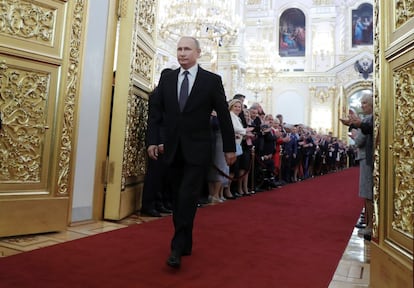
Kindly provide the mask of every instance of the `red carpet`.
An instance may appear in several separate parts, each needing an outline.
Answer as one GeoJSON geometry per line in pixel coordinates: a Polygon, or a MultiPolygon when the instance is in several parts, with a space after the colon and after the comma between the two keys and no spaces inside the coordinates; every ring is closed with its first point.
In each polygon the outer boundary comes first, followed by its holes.
{"type": "Polygon", "coordinates": [[[335,270],[349,239],[362,207],[362,201],[357,197],[358,168],[352,168],[341,172],[327,175],[241,199],[199,209],[195,223],[193,256],[182,258],[182,266],[179,271],[171,270],[165,263],[169,250],[169,243],[172,232],[171,216],[166,218],[53,246],[0,259],[0,287],[142,287],[147,288],[170,287],[190,288],[207,287],[240,288],[244,287],[273,288],[328,287],[335,270]]]}

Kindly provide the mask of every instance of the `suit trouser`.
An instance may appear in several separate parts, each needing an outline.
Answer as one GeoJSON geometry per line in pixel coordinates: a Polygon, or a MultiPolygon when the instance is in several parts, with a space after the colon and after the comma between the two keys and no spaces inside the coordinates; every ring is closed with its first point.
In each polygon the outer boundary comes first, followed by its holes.
{"type": "Polygon", "coordinates": [[[142,209],[147,210],[155,209],[156,208],[163,203],[163,193],[165,188],[163,183],[166,172],[166,165],[161,157],[164,155],[160,155],[159,159],[157,160],[148,159],[147,172],[145,176],[144,183],[142,199],[142,209]]]}
{"type": "Polygon", "coordinates": [[[169,175],[172,186],[173,198],[172,197],[173,219],[175,232],[171,242],[171,249],[183,253],[191,252],[192,248],[192,233],[194,220],[197,208],[197,204],[202,191],[207,171],[207,165],[196,165],[186,162],[183,156],[178,152],[174,161],[170,167],[170,175],[169,175]]]}

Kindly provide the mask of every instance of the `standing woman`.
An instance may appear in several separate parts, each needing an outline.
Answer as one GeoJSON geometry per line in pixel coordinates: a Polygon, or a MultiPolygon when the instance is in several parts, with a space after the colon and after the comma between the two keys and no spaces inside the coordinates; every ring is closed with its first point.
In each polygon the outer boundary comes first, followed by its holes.
{"type": "MultiPolygon", "coordinates": [[[[232,122],[234,130],[236,146],[236,151],[237,159],[235,163],[230,166],[230,177],[234,178],[240,176],[247,177],[247,174],[245,172],[245,167],[240,167],[241,161],[243,154],[242,145],[241,145],[243,138],[247,133],[252,131],[253,129],[252,127],[244,128],[240,119],[239,114],[242,113],[242,103],[239,99],[234,99],[229,102],[229,109],[232,122]]],[[[242,195],[247,195],[248,191],[242,191],[242,179],[238,179],[238,194],[242,195]]],[[[231,186],[229,183],[229,187],[231,186]]]]}
{"type": "Polygon", "coordinates": [[[208,181],[209,191],[209,195],[208,199],[209,203],[219,203],[223,202],[223,190],[228,181],[223,174],[228,175],[229,173],[229,168],[226,162],[225,157],[223,150],[222,137],[218,121],[217,115],[214,110],[211,115],[211,123],[212,129],[214,136],[212,151],[212,163],[207,175],[208,181]]]}
{"type": "Polygon", "coordinates": [[[365,153],[365,159],[360,159],[359,196],[364,199],[365,203],[366,223],[366,228],[363,232],[365,240],[371,240],[373,221],[373,214],[374,210],[373,201],[373,169],[374,163],[373,158],[374,154],[373,147],[373,100],[371,95],[365,94],[361,99],[361,105],[362,111],[365,116],[362,120],[356,113],[351,110],[347,119],[339,119],[343,124],[357,129],[359,128],[361,133],[360,137],[363,137],[365,141],[359,144],[365,153]]]}

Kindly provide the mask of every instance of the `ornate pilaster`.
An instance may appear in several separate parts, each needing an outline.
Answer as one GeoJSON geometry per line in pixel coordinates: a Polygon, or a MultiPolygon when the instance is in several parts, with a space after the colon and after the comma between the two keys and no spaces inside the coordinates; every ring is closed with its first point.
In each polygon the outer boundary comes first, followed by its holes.
{"type": "Polygon", "coordinates": [[[72,152],[74,136],[75,120],[75,110],[77,102],[77,95],[79,95],[80,75],[79,77],[80,70],[82,43],[84,28],[85,0],[76,0],[73,4],[73,12],[71,16],[72,22],[70,33],[69,45],[69,57],[66,74],[67,78],[66,82],[67,84],[64,98],[63,121],[62,133],[59,152],[59,164],[57,182],[58,187],[57,192],[60,196],[68,195],[69,191],[69,186],[71,171],[72,152]]]}

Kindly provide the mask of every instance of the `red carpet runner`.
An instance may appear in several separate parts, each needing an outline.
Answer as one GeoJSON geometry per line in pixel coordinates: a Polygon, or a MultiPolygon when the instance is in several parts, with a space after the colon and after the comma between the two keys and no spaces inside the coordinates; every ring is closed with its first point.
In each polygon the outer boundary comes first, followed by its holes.
{"type": "Polygon", "coordinates": [[[362,207],[362,201],[357,197],[358,168],[352,168],[344,171],[319,177],[240,199],[200,209],[196,217],[193,256],[182,258],[182,266],[179,271],[171,270],[165,263],[169,250],[169,243],[172,232],[171,217],[89,237],[0,259],[0,287],[102,287],[142,287],[147,288],[170,287],[190,288],[207,287],[240,288],[247,287],[270,288],[298,288],[302,287],[319,288],[328,286],[349,239],[362,207]]]}

